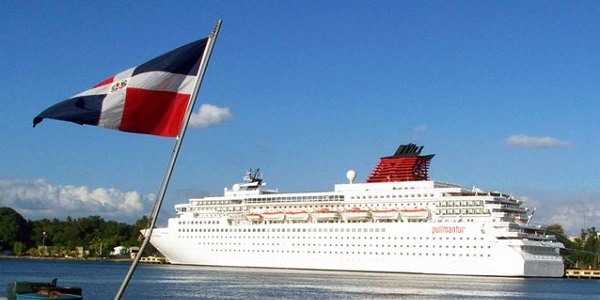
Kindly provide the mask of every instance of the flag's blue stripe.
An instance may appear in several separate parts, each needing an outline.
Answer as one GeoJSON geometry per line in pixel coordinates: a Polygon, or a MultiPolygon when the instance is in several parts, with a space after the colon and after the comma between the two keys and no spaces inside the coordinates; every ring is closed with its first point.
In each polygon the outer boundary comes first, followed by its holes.
{"type": "Polygon", "coordinates": [[[132,76],[134,76],[141,73],[153,71],[163,71],[173,73],[188,75],[196,75],[198,71],[200,59],[203,54],[206,45],[207,39],[202,39],[180,47],[140,65],[135,69],[132,76]]]}
{"type": "Polygon", "coordinates": [[[107,95],[104,94],[100,95],[94,95],[75,97],[56,104],[48,108],[33,119],[34,126],[41,122],[45,118],[67,121],[76,123],[82,125],[84,124],[97,126],[99,121],[103,101],[106,96],[107,95]]]}

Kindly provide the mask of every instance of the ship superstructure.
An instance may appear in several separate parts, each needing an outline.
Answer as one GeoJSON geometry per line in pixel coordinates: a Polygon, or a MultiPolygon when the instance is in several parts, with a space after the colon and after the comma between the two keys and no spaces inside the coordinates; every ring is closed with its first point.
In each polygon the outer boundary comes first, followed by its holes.
{"type": "Polygon", "coordinates": [[[258,171],[248,171],[243,182],[224,189],[224,195],[190,199],[188,203],[175,205],[177,217],[169,218],[167,227],[154,229],[150,242],[174,264],[302,269],[339,270],[528,277],[561,277],[563,273],[563,262],[559,252],[563,245],[547,234],[544,227],[530,225],[531,214],[521,201],[509,195],[430,180],[427,172],[433,155],[421,155],[423,147],[410,144],[400,146],[393,156],[383,157],[364,183],[355,183],[355,171],[347,171],[348,183],[335,185],[333,191],[321,192],[287,193],[266,189],[258,171]]]}

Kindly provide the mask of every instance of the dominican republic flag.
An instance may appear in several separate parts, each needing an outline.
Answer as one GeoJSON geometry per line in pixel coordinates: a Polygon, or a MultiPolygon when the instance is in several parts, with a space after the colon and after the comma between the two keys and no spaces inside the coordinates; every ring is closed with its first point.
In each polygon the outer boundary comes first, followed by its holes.
{"type": "Polygon", "coordinates": [[[92,88],[71,98],[51,106],[34,118],[33,123],[34,127],[45,118],[74,122],[81,125],[85,124],[123,131],[171,137],[178,135],[194,86],[200,63],[207,43],[207,39],[202,39],[183,46],[164,54],[136,67],[124,71],[103,81],[92,88]]]}

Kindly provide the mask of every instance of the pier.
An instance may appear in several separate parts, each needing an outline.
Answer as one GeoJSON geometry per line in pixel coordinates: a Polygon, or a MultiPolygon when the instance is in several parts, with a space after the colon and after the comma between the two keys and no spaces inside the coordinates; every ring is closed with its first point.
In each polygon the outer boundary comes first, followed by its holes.
{"type": "Polygon", "coordinates": [[[600,270],[596,269],[592,270],[593,269],[582,270],[584,269],[567,269],[565,272],[565,276],[568,278],[575,278],[582,279],[580,278],[589,279],[600,279],[600,270]]]}
{"type": "Polygon", "coordinates": [[[144,256],[146,257],[141,257],[140,260],[141,263],[158,264],[168,264],[169,262],[165,257],[149,256],[144,256]]]}

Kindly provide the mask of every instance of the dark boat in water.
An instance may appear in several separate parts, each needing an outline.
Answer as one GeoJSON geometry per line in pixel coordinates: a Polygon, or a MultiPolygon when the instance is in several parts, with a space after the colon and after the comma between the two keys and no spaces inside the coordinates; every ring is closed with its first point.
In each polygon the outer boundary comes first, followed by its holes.
{"type": "Polygon", "coordinates": [[[78,300],[83,299],[82,294],[82,289],[78,287],[65,287],[57,286],[57,278],[55,278],[50,282],[15,282],[9,285],[6,292],[7,298],[5,299],[12,300],[41,299],[61,299],[78,300]]]}

